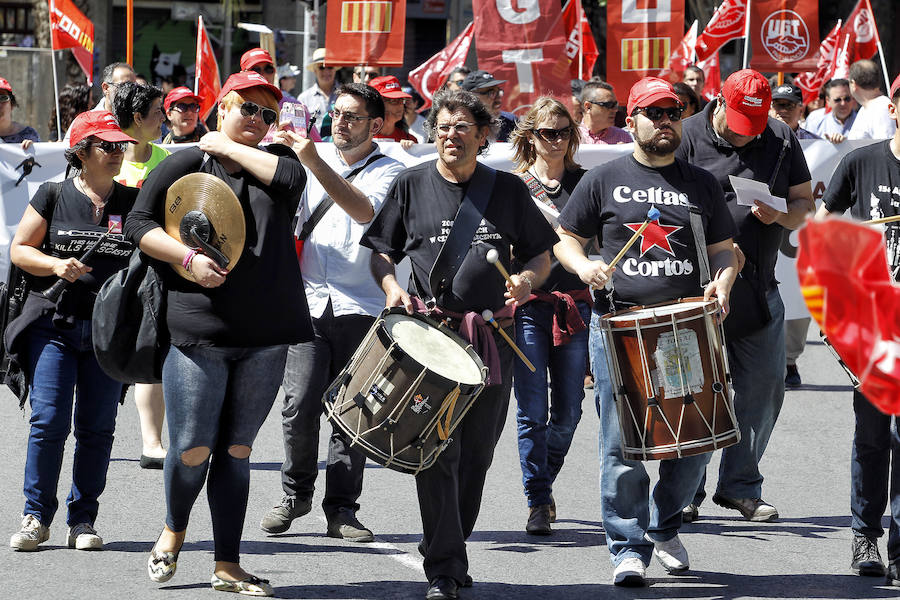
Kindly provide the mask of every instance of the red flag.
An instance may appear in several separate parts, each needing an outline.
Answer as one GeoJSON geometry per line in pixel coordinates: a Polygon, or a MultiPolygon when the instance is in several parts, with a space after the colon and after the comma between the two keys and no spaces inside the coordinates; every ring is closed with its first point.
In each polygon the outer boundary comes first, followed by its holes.
{"type": "Polygon", "coordinates": [[[195,81],[194,92],[201,100],[200,116],[202,120],[207,119],[215,104],[221,88],[221,82],[216,58],[201,15],[198,19],[198,30],[195,69],[195,81]]]}
{"type": "Polygon", "coordinates": [[[798,233],[797,269],[804,298],[813,317],[847,366],[860,379],[860,391],[880,410],[889,414],[900,414],[900,299],[900,286],[893,284],[888,268],[883,234],[871,227],[840,218],[832,218],[822,221],[810,220],[798,233]]]}
{"type": "Polygon", "coordinates": [[[839,20],[835,26],[822,42],[819,49],[816,70],[798,74],[794,81],[803,91],[803,98],[804,104],[813,101],[817,96],[822,85],[832,78],[830,74],[834,63],[835,51],[838,46],[841,32],[841,21],[839,20]]]}
{"type": "Polygon", "coordinates": [[[409,73],[408,81],[426,101],[421,110],[427,109],[431,106],[433,95],[447,79],[452,71],[464,63],[470,47],[474,31],[473,23],[469,23],[463,30],[451,43],[424,63],[409,73]]]}
{"type": "Polygon", "coordinates": [[[841,35],[840,44],[833,54],[833,61],[828,73],[826,75],[826,81],[836,78],[848,79],[851,60],[850,37],[841,35]]]}
{"type": "Polygon", "coordinates": [[[505,80],[503,109],[518,114],[525,113],[540,95],[553,95],[563,98],[570,98],[569,58],[565,54],[566,40],[562,24],[559,0],[474,0],[475,34],[479,68],[486,70],[497,79],[505,80]]]}
{"type": "Polygon", "coordinates": [[[694,63],[695,51],[697,40],[698,21],[695,20],[679,45],[671,55],[668,66],[659,72],[658,76],[662,78],[669,78],[673,83],[681,80],[683,74],[688,67],[694,63]]]}
{"type": "Polygon", "coordinates": [[[607,79],[615,88],[618,99],[624,103],[633,84],[643,77],[656,74],[668,65],[670,56],[677,42],[683,37],[684,0],[608,0],[607,7],[607,79]]]}
{"type": "Polygon", "coordinates": [[[850,51],[849,59],[851,63],[861,59],[871,59],[878,51],[879,37],[869,0],[860,0],[848,17],[842,31],[842,36],[848,38],[848,47],[850,51]]]}
{"type": "Polygon", "coordinates": [[[746,0],[724,0],[716,10],[702,33],[697,39],[696,50],[697,60],[702,61],[718,51],[724,44],[733,39],[738,39],[744,37],[746,10],[746,0]]]}
{"type": "Polygon", "coordinates": [[[326,48],[325,65],[339,65],[402,66],[404,49],[406,0],[329,0],[326,24],[326,48]]]}
{"type": "Polygon", "coordinates": [[[715,52],[706,59],[697,63],[697,66],[703,70],[705,75],[705,83],[701,95],[705,99],[710,101],[717,97],[721,89],[722,83],[721,74],[718,56],[718,52],[715,52]]]}
{"type": "Polygon", "coordinates": [[[585,17],[580,0],[568,0],[562,11],[563,25],[566,36],[566,54],[571,60],[569,76],[573,79],[590,79],[596,61],[599,54],[589,23],[585,17]],[[579,54],[582,58],[579,64],[579,54]]]}
{"type": "Polygon", "coordinates": [[[753,57],[750,63],[751,68],[761,71],[776,71],[783,72],[815,70],[819,45],[818,22],[818,0],[753,0],[750,5],[750,18],[749,37],[752,43],[753,57]]]}
{"type": "Polygon", "coordinates": [[[73,54],[86,76],[88,85],[92,83],[94,36],[94,26],[91,20],[87,19],[70,0],[49,0],[51,35],[51,45],[54,50],[72,48],[73,54]]]}

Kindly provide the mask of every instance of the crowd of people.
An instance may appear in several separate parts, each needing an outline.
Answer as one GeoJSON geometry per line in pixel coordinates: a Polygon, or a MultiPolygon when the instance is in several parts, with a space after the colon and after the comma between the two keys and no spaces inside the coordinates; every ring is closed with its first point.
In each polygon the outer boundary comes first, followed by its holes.
{"type": "MultiPolygon", "coordinates": [[[[485,479],[513,396],[528,535],[552,535],[557,512],[552,490],[581,418],[587,372],[600,422],[600,508],[616,585],[643,586],[652,557],[670,574],[688,571],[690,562],[678,528],[700,516],[711,452],[662,460],[654,486],[643,462],[626,456],[602,315],[698,295],[721,306],[739,441],[723,450],[712,501],[753,522],[776,521],[779,510],[763,499],[762,458],[788,388],[802,385],[796,363],[808,334],[809,319],[785,320],[774,267],[783,238],[815,213],[810,171],[798,139],[883,139],[846,155],[836,170],[816,217],[850,210],[860,218],[895,215],[900,173],[900,76],[884,96],[876,64],[862,60],[823,87],[824,107],[808,110],[799,87],[746,68],[728,76],[716,98],[705,100],[703,71],[692,66],[679,84],[648,76],[630,88],[624,108],[608,81],[573,81],[569,98],[540,97],[521,117],[504,111],[502,81],[485,70],[454,69],[425,114],[416,91],[375,67],[359,66],[343,85],[319,48],[306,66],[316,83],[293,96],[300,68],[276,64],[265,50],[254,47],[224,84],[209,124],[200,119],[200,99],[187,87],[142,84],[131,66],[117,62],[103,69],[100,102],[91,110],[84,85],[65,89],[59,114],[73,178],[42,185],[26,210],[11,246],[11,261],[30,278],[31,292],[3,340],[26,374],[32,420],[25,468],[23,521],[9,543],[14,550],[33,551],[49,537],[65,444],[74,414],[75,458],[67,512],[68,546],[86,551],[104,547],[95,527],[123,386],[102,372],[91,347],[91,313],[98,288],[138,250],[175,269],[163,269],[168,347],[160,384],[141,384],[134,390],[143,441],[140,467],[164,470],[166,519],[146,563],[151,581],[162,583],[174,577],[193,505],[205,483],[214,531],[213,589],[269,597],[274,587],[240,566],[240,540],[247,507],[253,442],[281,387],[284,448],[280,497],[260,521],[262,531],[278,535],[312,510],[324,392],[353,355],[385,306],[428,313],[474,344],[488,369],[488,383],[433,466],[415,475],[423,528],[421,543],[429,600],[454,599],[472,583],[465,543],[476,527],[485,479]],[[239,262],[228,269],[205,252],[165,233],[166,191],[183,176],[198,171],[223,181],[238,197],[248,231],[239,262]],[[729,175],[753,179],[787,201],[786,213],[762,203],[739,205],[729,175]],[[634,144],[631,153],[587,171],[576,162],[580,144],[634,144]],[[407,168],[382,150],[390,143],[433,144],[438,158],[407,168]],[[493,141],[509,142],[515,168],[505,173],[476,160],[493,141]],[[444,279],[433,275],[445,244],[468,249],[444,279]],[[655,230],[655,242],[632,247],[637,223],[655,230]],[[406,257],[412,264],[410,282],[399,281],[395,266],[406,257]],[[57,300],[41,293],[61,278],[68,283],[57,300]],[[102,234],[108,235],[88,263],[79,257],[102,234]],[[484,285],[498,277],[490,253],[509,274],[504,284],[484,285]],[[516,340],[533,369],[517,358],[509,339],[516,340]],[[194,144],[171,154],[161,144],[194,144]],[[653,267],[678,262],[679,270],[653,267]]],[[[900,443],[894,418],[880,414],[858,391],[853,393],[857,425],[852,458],[852,570],[900,585],[900,501],[894,453],[900,443]],[[887,565],[878,550],[882,515],[891,501],[887,565]]],[[[364,544],[378,537],[357,518],[366,456],[339,427],[330,430],[322,507],[328,536],[364,544]]],[[[37,132],[12,120],[15,98],[9,82],[0,78],[0,136],[26,150],[37,132]]],[[[897,274],[898,252],[888,258],[897,274]]]]}

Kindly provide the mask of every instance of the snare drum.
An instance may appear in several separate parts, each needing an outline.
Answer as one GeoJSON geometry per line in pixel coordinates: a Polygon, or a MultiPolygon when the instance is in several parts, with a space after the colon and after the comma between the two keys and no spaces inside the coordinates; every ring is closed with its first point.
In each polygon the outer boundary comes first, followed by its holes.
{"type": "Polygon", "coordinates": [[[451,435],[485,385],[487,369],[471,346],[446,326],[418,313],[409,316],[402,308],[385,309],[375,322],[347,365],[325,393],[323,400],[328,419],[347,435],[352,444],[377,463],[398,471],[415,474],[431,466],[452,439],[451,435]]]}
{"type": "Polygon", "coordinates": [[[651,460],[677,458],[709,452],[737,443],[740,437],[729,391],[730,380],[722,326],[717,317],[719,307],[716,301],[705,301],[701,298],[688,298],[675,303],[639,307],[604,315],[601,322],[625,458],[633,460],[651,460]]]}

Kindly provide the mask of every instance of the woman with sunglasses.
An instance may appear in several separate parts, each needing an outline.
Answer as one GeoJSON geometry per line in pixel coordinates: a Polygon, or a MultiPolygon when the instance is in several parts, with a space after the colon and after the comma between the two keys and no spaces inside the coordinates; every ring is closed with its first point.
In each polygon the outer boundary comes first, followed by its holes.
{"type": "MultiPolygon", "coordinates": [[[[520,360],[515,363],[514,389],[517,401],[518,444],[524,489],[529,508],[526,533],[547,536],[557,515],[551,487],[562,466],[582,413],[583,381],[588,358],[588,324],[592,303],[590,291],[577,276],[566,271],[554,257],[550,275],[541,287],[533,291],[529,302],[519,305],[515,313],[516,340],[537,370],[533,374],[520,360]]],[[[534,201],[553,211],[561,210],[585,171],[573,159],[579,145],[578,129],[565,105],[549,97],[541,97],[518,123],[511,136],[516,171],[528,186],[534,201]]]]}
{"type": "Polygon", "coordinates": [[[312,340],[312,329],[295,251],[291,226],[307,176],[292,150],[279,143],[257,146],[276,119],[280,90],[255,73],[243,71],[228,77],[218,99],[218,131],[205,134],[198,146],[175,153],[154,170],[142,188],[125,234],[152,258],[186,268],[192,279],[181,278],[172,268],[161,271],[167,291],[166,321],[171,343],[162,369],[169,437],[164,473],[167,512],[164,528],[149,556],[148,573],[153,582],[167,582],[175,573],[193,503],[206,482],[214,535],[213,589],[267,597],[274,593],[268,582],[245,572],[239,561],[240,543],[249,492],[251,449],[258,431],[272,406],[282,380],[288,345],[312,340]],[[231,272],[218,266],[212,259],[166,234],[162,226],[168,188],[185,174],[205,171],[224,181],[235,192],[243,210],[247,237],[238,263],[231,272]]]}
{"type": "Polygon", "coordinates": [[[21,529],[9,539],[14,550],[32,551],[49,538],[49,528],[58,507],[57,490],[65,446],[74,416],[74,456],[71,491],[67,500],[68,547],[83,550],[102,549],[103,542],[94,528],[101,494],[105,487],[118,405],[124,386],[106,375],[97,363],[91,341],[93,303],[102,282],[126,265],[133,245],[122,237],[122,222],[128,218],[138,192],[113,181],[122,164],[125,147],[135,140],[121,131],[110,112],[84,112],[74,120],[65,156],[70,166],[78,171],[77,176],[59,183],[45,183],[38,189],[24,213],[10,248],[10,261],[24,271],[31,287],[20,316],[9,324],[5,332],[7,349],[24,371],[30,395],[31,413],[24,481],[25,505],[21,529]],[[61,278],[69,282],[56,302],[44,297],[43,293],[61,278]],[[78,259],[107,230],[108,239],[96,249],[87,265],[78,259]]]}
{"type": "Polygon", "coordinates": [[[163,105],[164,106],[169,132],[163,140],[162,144],[173,144],[198,142],[201,137],[208,131],[200,119],[200,98],[193,93],[189,88],[183,86],[174,89],[166,95],[163,105]]]}
{"type": "Polygon", "coordinates": [[[33,142],[40,142],[40,136],[32,127],[24,125],[12,120],[12,112],[17,103],[10,84],[6,79],[0,78],[0,139],[4,143],[20,143],[23,150],[27,150],[33,142]]]}
{"type": "MultiPolygon", "coordinates": [[[[140,188],[150,172],[168,156],[171,152],[151,142],[159,139],[164,118],[162,107],[163,93],[158,87],[131,82],[123,82],[117,87],[113,101],[113,111],[120,126],[126,133],[138,142],[126,150],[120,171],[116,178],[117,182],[130,187],[140,188]]],[[[140,467],[146,469],[162,469],[166,451],[162,443],[162,430],[165,411],[161,386],[157,384],[135,384],[134,399],[140,422],[142,447],[139,462],[140,467]]]]}

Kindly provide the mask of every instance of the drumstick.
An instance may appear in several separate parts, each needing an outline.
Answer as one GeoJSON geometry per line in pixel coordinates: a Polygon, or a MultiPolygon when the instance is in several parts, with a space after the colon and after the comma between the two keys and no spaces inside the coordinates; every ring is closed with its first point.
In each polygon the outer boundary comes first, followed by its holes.
{"type": "Polygon", "coordinates": [[[485,257],[487,261],[495,266],[511,287],[515,287],[515,285],[512,281],[509,274],[499,259],[499,254],[496,249],[492,249],[487,252],[485,257]]]}
{"type": "Polygon", "coordinates": [[[651,207],[647,214],[647,218],[640,227],[632,236],[629,240],[614,258],[607,266],[611,269],[622,258],[625,253],[649,225],[653,221],[660,219],[660,211],[655,207],[651,207]]]}
{"type": "Polygon", "coordinates": [[[482,318],[487,322],[494,326],[504,339],[528,368],[532,372],[536,372],[536,368],[529,360],[515,343],[499,325],[493,317],[493,312],[486,308],[482,313],[482,318]]]}
{"type": "MultiPolygon", "coordinates": [[[[107,231],[89,245],[84,253],[78,259],[82,264],[86,264],[98,246],[105,241],[117,223],[111,223],[107,231]]],[[[67,279],[60,277],[53,285],[41,294],[46,298],[55,303],[59,298],[66,286],[70,283],[67,279]]]]}
{"type": "Polygon", "coordinates": [[[898,221],[900,221],[900,215],[893,215],[893,216],[863,221],[862,224],[869,225],[874,225],[888,223],[898,221]]]}

